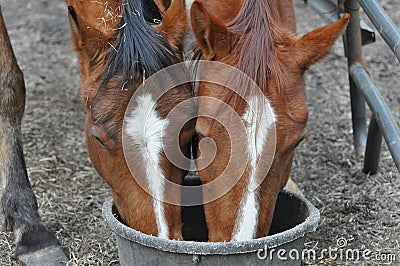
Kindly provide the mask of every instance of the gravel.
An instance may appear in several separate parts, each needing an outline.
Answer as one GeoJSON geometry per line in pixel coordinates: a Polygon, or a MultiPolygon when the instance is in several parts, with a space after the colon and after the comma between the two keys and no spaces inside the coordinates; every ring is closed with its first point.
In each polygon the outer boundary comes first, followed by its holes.
{"type": "MultiPolygon", "coordinates": [[[[58,236],[60,243],[70,254],[70,265],[119,265],[115,240],[101,216],[101,206],[110,191],[106,184],[93,169],[87,155],[83,137],[84,112],[79,93],[80,82],[76,56],[72,51],[65,5],[63,1],[57,0],[18,1],[0,0],[17,58],[25,75],[27,91],[27,103],[23,126],[23,140],[29,175],[40,206],[40,212],[47,227],[58,236]]],[[[307,92],[310,115],[308,126],[309,132],[307,140],[298,148],[292,172],[292,176],[309,200],[320,209],[322,219],[318,230],[307,237],[306,248],[315,248],[318,255],[325,249],[337,247],[337,239],[345,239],[348,248],[393,253],[397,256],[396,266],[400,263],[400,176],[385,145],[383,150],[379,173],[373,176],[362,174],[362,163],[356,161],[352,141],[352,135],[347,66],[341,42],[337,42],[330,57],[310,69],[307,78],[307,92]]],[[[398,121],[400,121],[400,95],[399,91],[400,65],[378,34],[377,43],[365,47],[365,64],[398,121]]],[[[300,0],[295,0],[299,33],[305,33],[325,23],[300,0]]],[[[17,265],[17,261],[11,257],[13,250],[13,234],[0,231],[0,265],[17,265]]],[[[380,1],[396,23],[400,26],[400,2],[396,0],[382,0],[380,1]]],[[[310,265],[326,264],[335,265],[345,265],[344,261],[332,260],[327,256],[322,256],[316,260],[308,261],[310,265]]],[[[382,262],[362,261],[360,265],[381,265],[382,262]]],[[[357,264],[348,260],[347,265],[357,264]]]]}

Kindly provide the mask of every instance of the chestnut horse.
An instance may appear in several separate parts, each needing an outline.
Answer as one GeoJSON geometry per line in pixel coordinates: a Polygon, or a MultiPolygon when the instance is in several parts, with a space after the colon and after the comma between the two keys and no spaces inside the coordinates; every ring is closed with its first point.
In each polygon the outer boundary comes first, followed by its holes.
{"type": "MultiPolygon", "coordinates": [[[[158,100],[155,95],[145,91],[138,97],[135,108],[126,119],[126,134],[132,138],[132,145],[128,150],[134,157],[126,159],[133,161],[145,177],[150,191],[158,196],[154,199],[134,179],[125,160],[122,142],[124,115],[131,97],[148,77],[162,69],[182,61],[182,48],[189,25],[187,19],[184,0],[169,1],[168,10],[160,11],[152,0],[99,0],[95,1],[81,0],[66,0],[69,10],[74,50],[78,51],[82,83],[80,92],[87,114],[85,125],[86,142],[91,160],[97,171],[107,182],[111,188],[115,204],[121,217],[127,225],[146,234],[158,236],[163,238],[182,239],[181,207],[163,202],[164,186],[164,178],[180,185],[187,172],[170,163],[159,146],[159,142],[172,137],[162,131],[169,112],[178,104],[192,97],[192,90],[188,83],[172,89],[158,100]]],[[[190,158],[190,141],[195,132],[195,122],[191,121],[184,126],[180,134],[180,148],[187,158],[190,158]]]]}
{"type": "MultiPolygon", "coordinates": [[[[213,162],[208,166],[201,162],[209,160],[207,151],[202,154],[199,161],[199,176],[203,183],[209,183],[222,174],[229,160],[233,160],[235,165],[245,164],[246,168],[239,181],[229,192],[220,198],[205,205],[206,220],[209,232],[209,241],[215,242],[248,240],[268,235],[278,192],[284,187],[288,180],[296,146],[302,141],[307,132],[306,125],[308,114],[306,100],[304,74],[311,66],[328,54],[334,42],[343,32],[350,16],[346,15],[337,22],[313,31],[301,37],[296,36],[296,28],[292,1],[268,0],[236,0],[224,1],[198,0],[193,3],[190,16],[193,31],[200,50],[202,59],[224,63],[239,69],[256,82],[265,97],[253,96],[244,81],[238,78],[237,83],[242,85],[235,94],[221,85],[200,81],[198,96],[206,100],[198,100],[198,116],[195,129],[201,138],[214,140],[217,150],[213,162]],[[223,125],[206,116],[210,113],[224,112],[221,104],[230,105],[242,119],[247,132],[234,142],[246,143],[247,162],[241,161],[243,156],[229,153],[232,143],[223,125]],[[261,155],[271,139],[269,130],[274,126],[276,131],[276,149],[270,170],[266,176],[259,176],[265,173],[259,169],[261,155]],[[252,187],[255,180],[263,180],[260,186],[255,189],[252,187]],[[249,95],[251,100],[247,103],[238,95],[249,95]],[[273,108],[274,115],[267,117],[267,108],[273,108]],[[220,105],[206,99],[220,99],[220,105]]],[[[219,75],[218,69],[202,69],[204,75],[219,75]]]]}

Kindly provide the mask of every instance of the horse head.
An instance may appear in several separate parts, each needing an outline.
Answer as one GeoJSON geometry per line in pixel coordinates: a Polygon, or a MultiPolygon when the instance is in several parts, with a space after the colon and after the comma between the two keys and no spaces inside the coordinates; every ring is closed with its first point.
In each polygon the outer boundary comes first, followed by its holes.
{"type": "MultiPolygon", "coordinates": [[[[199,99],[199,116],[196,123],[196,130],[204,138],[214,140],[217,150],[213,163],[199,172],[200,178],[206,183],[212,181],[220,175],[229,160],[237,160],[233,165],[246,164],[246,169],[235,187],[223,197],[206,206],[206,216],[215,218],[207,220],[211,241],[246,240],[267,235],[272,218],[276,198],[279,191],[286,183],[289,177],[295,149],[304,138],[307,132],[306,125],[308,114],[306,99],[304,75],[309,68],[328,54],[335,40],[342,34],[349,20],[349,15],[344,15],[342,19],[332,24],[315,30],[303,36],[297,36],[295,32],[295,21],[289,22],[282,12],[294,15],[292,1],[273,1],[249,0],[244,2],[236,18],[227,25],[219,19],[219,12],[207,9],[205,3],[213,1],[194,1],[191,10],[192,27],[200,50],[201,57],[206,60],[224,63],[238,69],[257,84],[264,97],[254,94],[249,89],[250,85],[239,74],[237,77],[227,76],[231,84],[237,84],[234,92],[221,85],[207,82],[200,82],[198,97],[203,98],[217,98],[220,103],[199,99]],[[222,109],[221,104],[225,104],[234,109],[247,129],[243,131],[242,138],[231,140],[223,125],[209,117],[210,109],[215,109],[214,113],[222,113],[230,108],[222,109]],[[276,144],[269,172],[260,171],[266,159],[261,156],[267,145],[275,140],[276,144]],[[247,161],[243,161],[241,153],[231,154],[230,149],[235,142],[242,142],[246,144],[247,161]],[[250,187],[252,180],[263,180],[258,188],[253,191],[250,187]],[[282,4],[286,4],[286,8],[281,8],[282,4]],[[273,115],[267,112],[272,109],[273,115]]],[[[217,69],[204,69],[205,75],[226,75],[217,69]]],[[[203,152],[203,157],[207,157],[207,152],[203,152]]]]}

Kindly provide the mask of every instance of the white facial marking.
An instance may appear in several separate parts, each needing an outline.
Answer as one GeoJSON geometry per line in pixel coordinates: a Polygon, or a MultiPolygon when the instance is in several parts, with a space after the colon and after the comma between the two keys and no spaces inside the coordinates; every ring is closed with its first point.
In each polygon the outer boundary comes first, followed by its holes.
{"type": "Polygon", "coordinates": [[[146,178],[150,191],[152,195],[158,195],[158,199],[153,198],[153,205],[158,231],[158,237],[169,239],[169,229],[165,218],[163,202],[162,200],[164,196],[164,181],[165,177],[161,168],[161,154],[163,141],[162,140],[164,126],[168,126],[168,121],[160,117],[156,110],[156,102],[153,101],[151,94],[145,94],[138,97],[137,102],[137,106],[127,118],[126,121],[126,132],[131,138],[134,144],[139,150],[142,156],[145,166],[146,178]]]}
{"type": "Polygon", "coordinates": [[[242,118],[246,124],[246,131],[248,140],[249,154],[249,162],[250,172],[248,186],[246,191],[244,191],[240,206],[236,223],[232,236],[232,241],[244,241],[254,239],[256,236],[258,223],[259,209],[259,203],[257,200],[256,186],[257,186],[256,178],[258,161],[263,152],[264,147],[267,139],[269,129],[276,121],[275,113],[271,115],[270,111],[272,107],[267,99],[264,104],[260,104],[259,97],[253,96],[248,103],[248,108],[242,118]],[[259,112],[260,106],[262,106],[262,110],[259,112]]]}

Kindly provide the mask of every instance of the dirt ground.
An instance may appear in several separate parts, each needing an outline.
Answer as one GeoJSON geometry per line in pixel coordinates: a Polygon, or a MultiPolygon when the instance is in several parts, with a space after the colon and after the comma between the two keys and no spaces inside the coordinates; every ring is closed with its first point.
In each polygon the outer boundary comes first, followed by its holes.
{"type": "MultiPolygon", "coordinates": [[[[18,61],[25,74],[27,93],[27,104],[23,127],[24,147],[30,179],[39,202],[40,212],[47,227],[58,236],[60,243],[71,255],[70,265],[119,265],[115,239],[100,215],[102,203],[110,194],[108,187],[96,173],[90,163],[83,142],[83,128],[84,112],[78,92],[80,83],[76,55],[72,52],[65,3],[60,0],[13,1],[0,0],[18,61]]],[[[375,254],[381,252],[392,253],[397,256],[397,261],[391,265],[400,265],[400,176],[385,145],[383,152],[379,175],[369,176],[361,173],[362,163],[356,162],[352,142],[352,133],[346,65],[341,42],[337,42],[333,52],[327,59],[310,70],[307,77],[307,89],[310,114],[308,139],[298,148],[292,173],[293,177],[305,194],[321,211],[321,221],[318,230],[307,237],[306,248],[315,248],[319,253],[323,248],[336,247],[338,238],[345,238],[349,248],[364,250],[369,249],[375,254]]],[[[400,122],[400,65],[378,35],[376,44],[365,47],[365,63],[396,118],[400,122]]],[[[304,33],[324,23],[302,0],[295,0],[298,22],[299,33],[304,33]]],[[[14,248],[12,234],[0,232],[0,265],[13,265],[17,262],[10,257],[14,248]]],[[[400,27],[400,2],[396,0],[382,0],[380,2],[400,27]]],[[[343,261],[331,260],[326,256],[313,261],[309,265],[321,264],[344,265],[343,261]]],[[[362,261],[361,265],[382,265],[383,262],[362,261]]],[[[355,262],[349,261],[346,265],[355,265],[355,262]]]]}

